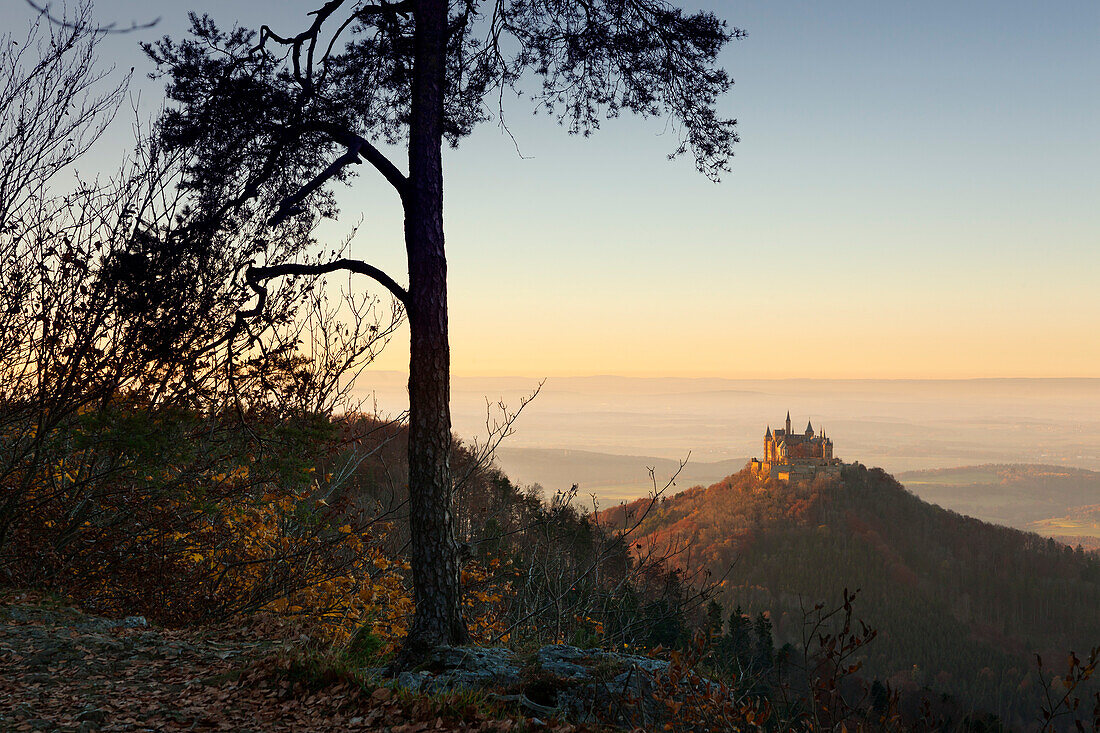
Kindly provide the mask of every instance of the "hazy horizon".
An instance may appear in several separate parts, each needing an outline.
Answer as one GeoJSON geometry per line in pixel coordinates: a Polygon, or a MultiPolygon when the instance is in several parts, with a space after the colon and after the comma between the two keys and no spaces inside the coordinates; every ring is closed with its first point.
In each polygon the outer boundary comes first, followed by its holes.
{"type": "MultiPolygon", "coordinates": [[[[779,426],[789,409],[796,429],[804,429],[807,419],[833,439],[837,457],[896,472],[1000,463],[1035,463],[1100,470],[1100,378],[865,379],[781,379],[651,378],[600,375],[585,377],[547,377],[539,396],[523,411],[497,456],[501,467],[520,483],[538,483],[553,491],[575,482],[609,502],[642,494],[647,483],[646,466],[658,459],[664,474],[669,474],[678,460],[690,457],[682,486],[723,477],[741,462],[759,454],[765,428],[779,426]],[[548,458],[555,451],[587,451],[600,457],[573,456],[548,458]]],[[[451,387],[454,431],[465,440],[485,437],[486,406],[503,401],[512,409],[539,384],[539,379],[456,376],[451,387]]],[[[405,374],[394,371],[369,371],[360,379],[359,395],[373,392],[380,412],[394,415],[406,408],[405,374]]]]}

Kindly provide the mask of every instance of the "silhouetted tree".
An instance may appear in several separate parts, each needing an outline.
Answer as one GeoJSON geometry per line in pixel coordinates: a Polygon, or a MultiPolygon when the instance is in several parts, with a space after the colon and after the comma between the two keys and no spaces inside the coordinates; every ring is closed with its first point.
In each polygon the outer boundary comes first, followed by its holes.
{"type": "Polygon", "coordinates": [[[752,640],[751,631],[751,620],[743,611],[739,604],[730,615],[728,625],[727,658],[730,663],[730,668],[735,670],[744,667],[748,667],[751,661],[752,640]]]}
{"type": "Polygon", "coordinates": [[[774,655],[774,644],[771,620],[761,611],[753,622],[753,630],[755,637],[754,662],[758,670],[767,670],[772,666],[774,655]]]}
{"type": "Polygon", "coordinates": [[[707,620],[706,629],[708,634],[713,638],[717,638],[722,636],[724,622],[723,617],[723,607],[716,601],[712,599],[707,603],[706,610],[706,616],[707,620]]]}
{"type": "Polygon", "coordinates": [[[409,480],[415,619],[405,649],[406,662],[434,645],[466,641],[467,634],[460,610],[459,555],[451,506],[448,313],[443,221],[443,143],[455,145],[479,123],[502,113],[503,97],[534,78],[543,79],[532,98],[573,133],[590,134],[603,118],[627,112],[668,118],[680,134],[673,155],[692,153],[699,171],[714,179],[727,167],[736,138],[735,121],[718,115],[715,102],[733,83],[716,61],[726,42],[744,35],[708,12],[688,14],[664,0],[328,0],[301,33],[282,35],[264,25],[257,34],[239,27],[224,32],[207,16],[192,18],[191,38],[178,42],[167,38],[146,48],[168,77],[168,95],[178,104],[163,117],[160,140],[167,149],[188,151],[195,206],[190,215],[192,231],[214,238],[244,214],[268,208],[271,226],[335,215],[330,182],[347,178],[351,166],[366,161],[395,189],[404,212],[408,287],[366,261],[337,257],[290,261],[269,258],[262,238],[253,245],[257,263],[243,274],[257,297],[255,307],[239,314],[242,322],[265,313],[267,281],[286,276],[313,276],[344,269],[373,278],[405,306],[410,324],[409,480]],[[409,169],[404,173],[379,146],[404,145],[409,169]]]}

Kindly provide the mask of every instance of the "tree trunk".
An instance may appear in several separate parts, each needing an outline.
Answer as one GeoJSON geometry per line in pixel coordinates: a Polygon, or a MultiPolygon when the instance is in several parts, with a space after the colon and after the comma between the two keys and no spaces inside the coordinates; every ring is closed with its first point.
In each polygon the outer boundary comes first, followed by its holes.
{"type": "Polygon", "coordinates": [[[408,312],[411,342],[409,389],[410,405],[408,446],[411,552],[415,617],[398,664],[409,664],[437,645],[467,643],[468,633],[461,612],[460,571],[452,500],[450,467],[451,429],[449,398],[449,358],[446,260],[444,247],[442,158],[447,0],[423,0],[417,5],[409,146],[409,186],[404,196],[406,248],[409,266],[409,295],[408,312]]]}

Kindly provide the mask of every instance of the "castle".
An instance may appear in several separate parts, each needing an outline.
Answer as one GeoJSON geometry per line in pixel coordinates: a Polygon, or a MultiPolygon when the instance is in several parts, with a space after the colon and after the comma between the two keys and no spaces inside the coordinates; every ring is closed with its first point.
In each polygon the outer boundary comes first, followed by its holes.
{"type": "Polygon", "coordinates": [[[839,476],[841,461],[833,457],[833,442],[823,433],[817,436],[809,420],[804,434],[796,434],[792,431],[790,413],[788,412],[784,429],[777,429],[773,432],[769,425],[764,437],[764,456],[762,460],[753,458],[749,465],[754,474],[761,477],[769,477],[784,481],[814,478],[819,475],[834,477],[839,476]]]}

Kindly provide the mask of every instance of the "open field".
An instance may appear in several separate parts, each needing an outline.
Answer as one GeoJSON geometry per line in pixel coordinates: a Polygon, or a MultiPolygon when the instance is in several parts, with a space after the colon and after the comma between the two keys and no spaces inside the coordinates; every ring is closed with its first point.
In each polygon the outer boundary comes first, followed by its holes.
{"type": "Polygon", "coordinates": [[[1100,507],[1094,503],[1100,496],[1100,472],[1046,465],[987,465],[982,466],[901,473],[897,477],[906,487],[926,500],[965,514],[1053,537],[1072,544],[1079,543],[1089,547],[1100,547],[1100,507]]]}

